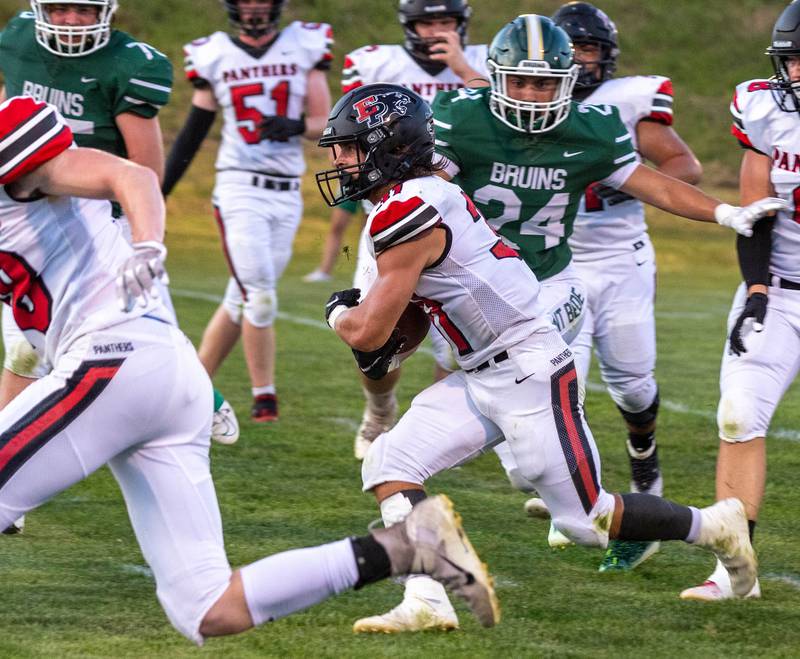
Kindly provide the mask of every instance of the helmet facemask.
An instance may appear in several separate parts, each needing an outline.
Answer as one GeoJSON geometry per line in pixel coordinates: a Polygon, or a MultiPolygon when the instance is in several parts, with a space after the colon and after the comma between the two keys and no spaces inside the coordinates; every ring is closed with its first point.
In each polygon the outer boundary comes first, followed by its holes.
{"type": "Polygon", "coordinates": [[[599,47],[601,54],[600,59],[593,62],[581,63],[583,62],[575,62],[580,66],[580,70],[576,84],[576,89],[582,91],[591,90],[598,86],[603,82],[611,79],[617,67],[615,50],[617,54],[619,49],[614,49],[607,43],[590,39],[580,40],[573,39],[573,45],[590,44],[599,47]],[[588,69],[595,66],[598,68],[591,70],[588,69]]]}
{"type": "Polygon", "coordinates": [[[579,65],[573,64],[567,69],[552,69],[547,62],[538,60],[522,60],[515,66],[502,66],[490,59],[487,63],[491,82],[490,109],[493,115],[506,125],[515,130],[527,133],[542,133],[551,130],[566,119],[570,110],[572,95],[580,70],[579,65]],[[558,81],[552,101],[544,102],[523,101],[512,98],[508,92],[508,80],[512,75],[524,78],[554,78],[558,81]]]}
{"type": "Polygon", "coordinates": [[[48,51],[62,57],[80,57],[96,51],[105,46],[110,39],[112,18],[118,7],[117,0],[72,0],[65,2],[54,0],[31,0],[31,6],[34,13],[36,38],[38,43],[48,51]],[[94,24],[83,26],[65,26],[53,24],[50,18],[49,6],[54,4],[93,7],[97,8],[97,19],[94,24]]]}
{"type": "Polygon", "coordinates": [[[230,23],[239,31],[252,38],[259,38],[277,29],[285,0],[272,0],[270,7],[254,11],[252,4],[248,10],[252,15],[246,20],[242,19],[237,0],[222,0],[229,17],[230,23]]]}
{"type": "Polygon", "coordinates": [[[774,98],[776,102],[783,111],[788,112],[800,112],[800,80],[792,82],[787,63],[788,57],[794,57],[800,59],[800,50],[793,52],[776,54],[771,48],[768,52],[771,56],[772,61],[775,72],[775,76],[770,80],[774,98]]]}

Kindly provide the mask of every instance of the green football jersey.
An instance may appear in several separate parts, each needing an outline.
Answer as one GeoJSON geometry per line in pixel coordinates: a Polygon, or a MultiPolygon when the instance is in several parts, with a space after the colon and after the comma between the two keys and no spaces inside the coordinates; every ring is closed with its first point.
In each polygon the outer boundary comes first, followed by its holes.
{"type": "Polygon", "coordinates": [[[127,158],[124,141],[115,123],[115,116],[128,112],[147,118],[154,117],[167,102],[171,93],[173,72],[171,64],[167,57],[149,45],[139,42],[124,32],[113,30],[108,44],[97,51],[80,57],[60,57],[48,51],[36,42],[33,12],[21,12],[8,23],[0,35],[0,70],[4,78],[7,96],[27,95],[54,105],[67,120],[79,146],[95,148],[127,158]]]}
{"type": "Polygon", "coordinates": [[[638,160],[630,134],[620,119],[617,108],[607,105],[592,106],[573,103],[567,119],[548,132],[537,134],[522,133],[507,126],[491,114],[488,102],[490,89],[462,89],[438,94],[433,105],[436,136],[436,151],[460,168],[454,180],[473,200],[487,221],[509,244],[514,246],[539,279],[543,280],[560,272],[570,263],[572,256],[567,240],[571,234],[581,198],[588,185],[615,176],[624,177],[638,160]]]}

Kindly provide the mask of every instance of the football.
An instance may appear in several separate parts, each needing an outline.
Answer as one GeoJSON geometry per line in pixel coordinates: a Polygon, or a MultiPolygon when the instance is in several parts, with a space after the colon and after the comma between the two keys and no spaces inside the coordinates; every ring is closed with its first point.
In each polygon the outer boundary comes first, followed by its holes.
{"type": "Polygon", "coordinates": [[[427,315],[421,308],[413,303],[409,303],[399,319],[396,326],[402,336],[407,337],[403,350],[398,356],[403,359],[413,353],[423,340],[428,333],[430,326],[430,321],[427,315]]]}

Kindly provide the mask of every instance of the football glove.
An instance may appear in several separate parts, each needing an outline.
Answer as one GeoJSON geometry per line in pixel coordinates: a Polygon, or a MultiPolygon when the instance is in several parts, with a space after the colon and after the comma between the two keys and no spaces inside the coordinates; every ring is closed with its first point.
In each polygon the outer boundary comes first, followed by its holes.
{"type": "Polygon", "coordinates": [[[591,186],[595,194],[611,207],[620,203],[634,199],[634,197],[626,193],[609,186],[598,183],[596,183],[591,186]]]}
{"type": "Polygon", "coordinates": [[[746,334],[751,330],[758,333],[764,330],[764,321],[767,310],[768,300],[767,294],[759,293],[754,293],[748,297],[744,308],[733,327],[730,334],[729,341],[729,353],[739,356],[747,351],[743,341],[743,333],[746,334]]]}
{"type": "Polygon", "coordinates": [[[400,364],[395,355],[401,353],[407,339],[405,336],[401,336],[399,330],[395,328],[386,343],[380,348],[374,351],[366,352],[352,349],[354,355],[359,368],[364,375],[370,379],[377,380],[385,376],[390,370],[394,370],[400,364]]]}
{"type": "Polygon", "coordinates": [[[726,204],[720,204],[714,210],[714,218],[720,225],[732,228],[738,233],[746,237],[752,236],[752,226],[761,218],[772,213],[789,207],[787,202],[779,198],[766,197],[743,207],[737,207],[726,204]]]}
{"type": "Polygon", "coordinates": [[[292,119],[282,116],[265,116],[258,127],[261,140],[267,140],[279,142],[287,142],[290,137],[303,134],[306,130],[306,126],[304,118],[298,119],[292,119]]]}
{"type": "Polygon", "coordinates": [[[156,281],[161,280],[165,285],[169,283],[164,264],[167,253],[166,247],[158,241],[143,241],[132,244],[133,252],[119,268],[116,280],[117,293],[120,309],[126,312],[131,311],[136,303],[142,306],[147,304],[148,298],[153,299],[158,298],[158,292],[155,286],[156,281]]]}
{"type": "Polygon", "coordinates": [[[328,326],[335,330],[335,324],[336,320],[342,313],[348,309],[358,305],[361,292],[357,287],[340,291],[333,292],[325,306],[325,316],[328,326]]]}

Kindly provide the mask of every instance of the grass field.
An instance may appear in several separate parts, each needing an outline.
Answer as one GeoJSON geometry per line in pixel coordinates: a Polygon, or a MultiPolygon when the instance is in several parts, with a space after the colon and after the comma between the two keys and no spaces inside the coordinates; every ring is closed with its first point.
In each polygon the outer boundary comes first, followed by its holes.
{"type": "MultiPolygon", "coordinates": [[[[460,605],[462,631],[397,637],[354,636],[349,629],[356,618],[384,611],[398,602],[402,590],[391,582],[350,594],[237,638],[211,640],[198,651],[170,627],[155,598],[153,583],[133,537],[116,484],[105,469],[31,514],[24,536],[0,538],[3,614],[0,618],[0,657],[152,657],[156,656],[313,657],[765,656],[800,657],[800,557],[797,550],[797,476],[800,466],[800,393],[790,390],[775,417],[769,443],[769,484],[755,543],[760,556],[763,600],[709,605],[681,602],[676,593],[708,576],[713,563],[709,553],[674,542],[630,575],[598,575],[601,551],[573,548],[554,554],[546,544],[547,524],[524,518],[522,496],[509,488],[496,460],[490,455],[430,481],[429,491],[449,493],[461,512],[474,543],[496,576],[504,617],[496,629],[480,630],[460,605]]],[[[309,181],[304,189],[307,207],[290,266],[280,286],[278,380],[282,420],[266,428],[247,421],[250,394],[241,352],[238,348],[215,381],[241,416],[242,438],[236,446],[211,448],[230,561],[239,566],[269,553],[361,533],[379,513],[370,497],[360,492],[360,466],[352,459],[352,438],[361,414],[361,395],[348,350],[323,324],[322,306],[331,290],[348,287],[354,262],[342,256],[331,284],[303,284],[299,278],[316,265],[329,214],[309,181]]],[[[667,496],[700,506],[713,502],[718,372],[728,307],[738,280],[731,232],[654,213],[649,214],[659,261],[657,373],[663,401],[659,433],[667,496]]],[[[620,24],[626,47],[623,70],[667,73],[687,89],[679,128],[705,162],[713,183],[731,182],[739,153],[727,134],[726,98],[735,81],[768,72],[768,61],[759,55],[783,1],[739,2],[680,0],[675,2],[610,0],[603,4],[620,24]]],[[[227,275],[209,212],[212,141],[170,201],[168,247],[174,300],[184,331],[197,342],[222,290],[227,275]]],[[[215,1],[201,0],[209,12],[189,12],[187,0],[142,0],[137,8],[128,0],[120,13],[123,27],[166,49],[178,65],[178,44],[214,29],[221,16],[215,1]]],[[[291,14],[333,21],[339,38],[338,53],[369,41],[398,40],[391,2],[373,3],[376,17],[366,25],[354,17],[363,0],[293,0],[291,14]]],[[[621,420],[609,398],[595,385],[587,398],[587,412],[604,460],[604,483],[609,490],[626,488],[628,476],[621,420]]],[[[433,360],[421,353],[408,363],[399,393],[403,405],[430,381],[433,360]]],[[[505,19],[484,0],[476,0],[475,42],[488,38],[505,19]]],[[[180,124],[188,99],[184,87],[164,116],[168,135],[180,124]]],[[[524,9],[550,13],[558,3],[506,0],[502,5],[510,16],[524,9]]],[[[0,22],[13,11],[11,0],[2,1],[0,22]]],[[[720,186],[715,192],[732,202],[736,192],[720,186]]],[[[312,172],[323,163],[310,149],[312,172]]],[[[355,246],[357,227],[352,227],[347,244],[355,246]]]]}

